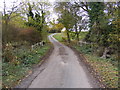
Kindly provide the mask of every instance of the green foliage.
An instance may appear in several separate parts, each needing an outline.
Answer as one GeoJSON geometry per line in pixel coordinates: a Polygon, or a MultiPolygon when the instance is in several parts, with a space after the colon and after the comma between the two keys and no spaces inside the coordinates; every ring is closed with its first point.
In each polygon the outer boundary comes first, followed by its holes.
{"type": "Polygon", "coordinates": [[[72,13],[67,10],[64,10],[64,12],[62,12],[61,19],[59,19],[59,23],[60,21],[64,26],[65,28],[69,29],[73,27],[74,23],[73,24],[74,20],[72,13]]]}
{"type": "Polygon", "coordinates": [[[119,39],[118,34],[120,30],[119,29],[119,12],[118,14],[119,8],[118,10],[119,6],[117,6],[117,4],[118,3],[114,3],[115,4],[116,4],[116,6],[115,8],[113,4],[113,3],[109,4],[107,5],[103,2],[93,2],[89,3],[89,6],[90,8],[88,13],[90,18],[89,21],[90,19],[90,30],[88,34],[86,35],[85,40],[91,42],[92,42],[98,45],[98,47],[103,47],[103,50],[97,50],[98,49],[100,49],[98,48],[97,48],[95,53],[98,51],[101,51],[97,53],[101,53],[99,54],[104,53],[104,48],[107,48],[105,47],[109,48],[114,49],[113,51],[116,56],[117,56],[118,49],[118,45],[119,39]],[[104,12],[105,8],[109,8],[107,10],[108,12],[106,13],[104,12]],[[108,7],[110,6],[112,5],[112,7],[108,7]],[[112,13],[111,11],[112,9],[112,13]]]}
{"type": "MultiPolygon", "coordinates": [[[[79,34],[79,40],[84,40],[84,39],[86,36],[88,32],[82,32],[82,30],[79,34]]],[[[72,31],[70,33],[70,37],[74,40],[76,40],[77,36],[75,33],[77,33],[72,31]]]]}
{"type": "Polygon", "coordinates": [[[28,1],[28,15],[27,13],[28,17],[28,21],[30,17],[31,18],[33,19],[34,13],[33,15],[32,8],[32,7],[30,3],[28,1]]]}
{"type": "Polygon", "coordinates": [[[101,80],[107,87],[112,88],[118,88],[118,67],[112,65],[109,59],[108,60],[106,59],[102,59],[98,57],[91,55],[93,56],[89,55],[86,55],[87,59],[88,58],[87,62],[91,63],[90,64],[98,74],[99,76],[100,74],[101,80]]]}
{"type": "Polygon", "coordinates": [[[60,15],[59,20],[58,18],[59,23],[62,23],[66,29],[67,37],[69,44],[71,42],[69,33],[70,29],[72,29],[75,24],[75,19],[72,12],[70,12],[70,9],[71,3],[67,2],[60,2],[60,4],[59,2],[57,6],[56,4],[56,10],[59,9],[60,15]]]}
{"type": "Polygon", "coordinates": [[[81,53],[90,54],[92,53],[92,49],[90,45],[84,45],[80,47],[78,46],[74,46],[74,48],[78,49],[76,50],[83,52],[81,53]]]}
{"type": "Polygon", "coordinates": [[[97,73],[98,76],[99,74],[100,78],[101,76],[100,81],[106,85],[107,87],[112,88],[117,88],[118,86],[118,69],[117,65],[118,67],[118,63],[117,61],[112,59],[113,58],[108,59],[104,59],[96,56],[94,55],[92,55],[92,51],[93,49],[89,46],[91,45],[76,46],[78,45],[72,45],[72,47],[73,47],[80,52],[84,54],[88,63],[97,73]]]}
{"type": "MultiPolygon", "coordinates": [[[[42,47],[37,47],[33,50],[29,49],[27,45],[27,47],[25,46],[23,46],[20,48],[13,49],[13,47],[11,51],[11,48],[8,48],[8,52],[6,52],[5,50],[3,53],[3,61],[2,68],[3,66],[2,70],[3,80],[2,82],[3,82],[2,84],[3,88],[7,88],[7,87],[9,88],[14,86],[18,83],[19,83],[20,80],[24,78],[22,77],[25,77],[31,69],[33,65],[37,64],[41,62],[40,58],[47,52],[50,47],[49,45],[46,45],[42,47]],[[9,52],[12,53],[12,54],[14,57],[15,58],[10,58],[10,56],[8,53],[9,52]],[[7,61],[9,58],[9,62],[6,62],[6,58],[8,58],[7,61]],[[5,55],[7,54],[8,54],[9,55],[5,55]]],[[[8,45],[9,47],[12,45],[8,45]]]]}
{"type": "Polygon", "coordinates": [[[26,26],[27,24],[28,26],[36,28],[37,30],[41,32],[43,28],[45,21],[45,14],[43,10],[42,11],[42,8],[40,12],[36,11],[34,16],[33,11],[33,9],[31,4],[29,2],[28,4],[28,15],[27,13],[28,18],[28,22],[26,22],[26,26]],[[41,14],[40,15],[40,13],[41,13],[41,14]]]}
{"type": "Polygon", "coordinates": [[[58,33],[53,36],[53,37],[59,41],[60,42],[66,42],[67,40],[65,36],[63,35],[65,34],[60,33],[58,33]]]}
{"type": "MultiPolygon", "coordinates": [[[[86,37],[86,40],[89,41],[100,43],[99,42],[102,34],[105,35],[101,32],[105,31],[105,28],[104,28],[100,26],[104,24],[102,23],[107,20],[104,19],[104,14],[105,16],[104,11],[105,6],[103,2],[90,2],[89,5],[90,8],[88,12],[89,16],[90,28],[90,30],[86,37]]],[[[106,26],[107,24],[104,23],[106,26]]]]}
{"type": "Polygon", "coordinates": [[[11,62],[15,57],[13,53],[13,48],[11,44],[9,43],[8,43],[5,48],[3,53],[3,57],[5,62],[11,62]]]}
{"type": "MultiPolygon", "coordinates": [[[[66,42],[67,41],[66,32],[61,32],[63,33],[58,33],[53,36],[59,41],[62,42],[66,42]]],[[[79,39],[82,40],[84,40],[85,37],[88,32],[81,32],[79,35],[79,39]]],[[[76,32],[70,32],[70,37],[72,40],[71,44],[73,41],[73,44],[76,39],[76,37],[74,36],[73,37],[72,39],[72,35],[74,35],[76,35],[74,33],[76,32]]]]}
{"type": "Polygon", "coordinates": [[[3,88],[9,88],[15,86],[27,73],[28,75],[28,70],[30,70],[31,69],[33,65],[37,64],[41,61],[40,59],[47,51],[50,48],[49,45],[46,45],[42,47],[38,47],[33,50],[31,50],[31,45],[35,43],[39,42],[43,40],[47,40],[47,26],[45,22],[45,16],[46,14],[44,10],[43,9],[42,10],[43,6],[40,2],[38,7],[38,3],[35,8],[34,4],[28,3],[24,3],[24,0],[22,3],[22,8],[19,4],[19,6],[15,6],[16,2],[14,2],[14,4],[11,10],[10,11],[4,10],[7,12],[4,12],[2,20],[2,53],[3,51],[2,55],[3,65],[2,63],[3,68],[2,73],[3,71],[3,88]],[[38,11],[39,6],[42,8],[40,9],[38,11]],[[27,21],[26,15],[28,16],[28,20],[27,21]],[[33,10],[35,12],[35,16],[33,12],[33,10]],[[43,34],[45,35],[40,35],[43,34]],[[41,12],[38,12],[39,11],[41,12]]]}
{"type": "Polygon", "coordinates": [[[56,24],[51,22],[52,28],[49,28],[48,32],[51,33],[60,33],[61,31],[64,27],[65,26],[61,23],[56,24]]]}
{"type": "Polygon", "coordinates": [[[11,16],[15,18],[12,18],[9,23],[10,25],[14,25],[15,27],[18,27],[18,28],[26,28],[27,27],[25,24],[26,21],[24,20],[25,18],[24,16],[22,16],[19,13],[14,13],[11,16]],[[15,17],[14,17],[15,16],[15,17]]]}
{"type": "Polygon", "coordinates": [[[79,37],[80,40],[83,40],[88,33],[89,32],[80,32],[79,37]]]}
{"type": "Polygon", "coordinates": [[[99,23],[100,19],[101,21],[101,16],[104,16],[104,12],[103,11],[105,7],[104,3],[102,2],[90,2],[89,5],[90,9],[88,13],[90,18],[90,23],[92,26],[95,22],[98,23],[99,23]]]}

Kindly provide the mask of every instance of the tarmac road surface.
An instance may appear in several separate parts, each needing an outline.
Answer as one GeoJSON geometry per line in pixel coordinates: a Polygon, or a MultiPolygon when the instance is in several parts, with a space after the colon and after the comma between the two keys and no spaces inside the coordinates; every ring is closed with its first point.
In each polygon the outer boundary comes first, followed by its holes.
{"type": "Polygon", "coordinates": [[[57,41],[53,36],[55,34],[53,34],[49,36],[49,40],[53,43],[54,47],[54,49],[49,58],[48,57],[48,61],[44,67],[43,71],[39,74],[38,75],[32,82],[29,86],[28,88],[99,88],[97,84],[97,80],[96,82],[95,80],[87,70],[83,68],[83,65],[78,61],[79,59],[77,55],[75,54],[73,50],[57,41]]]}

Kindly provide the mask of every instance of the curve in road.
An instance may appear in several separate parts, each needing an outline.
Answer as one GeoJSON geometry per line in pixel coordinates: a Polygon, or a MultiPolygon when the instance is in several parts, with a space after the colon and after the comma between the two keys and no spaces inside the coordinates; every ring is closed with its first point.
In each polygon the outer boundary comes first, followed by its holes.
{"type": "Polygon", "coordinates": [[[95,80],[94,81],[92,77],[91,79],[91,76],[86,69],[85,70],[79,61],[78,61],[79,59],[72,49],[71,49],[68,47],[64,45],[59,42],[54,38],[53,37],[54,34],[53,34],[49,36],[49,40],[53,43],[54,47],[54,49],[49,58],[48,61],[44,67],[44,69],[32,82],[28,88],[98,88],[98,86],[95,80]]]}

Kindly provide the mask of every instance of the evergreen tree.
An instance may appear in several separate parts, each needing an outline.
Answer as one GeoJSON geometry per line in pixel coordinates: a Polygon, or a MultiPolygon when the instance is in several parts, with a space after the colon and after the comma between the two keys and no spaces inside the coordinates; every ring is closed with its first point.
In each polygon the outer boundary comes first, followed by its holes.
{"type": "Polygon", "coordinates": [[[90,29],[89,33],[86,35],[86,39],[87,41],[98,42],[100,41],[100,37],[102,33],[102,31],[101,24],[103,23],[101,23],[103,19],[104,15],[104,9],[105,7],[103,2],[91,2],[88,4],[90,9],[89,10],[88,12],[89,16],[89,20],[90,26],[89,24],[90,29]]]}

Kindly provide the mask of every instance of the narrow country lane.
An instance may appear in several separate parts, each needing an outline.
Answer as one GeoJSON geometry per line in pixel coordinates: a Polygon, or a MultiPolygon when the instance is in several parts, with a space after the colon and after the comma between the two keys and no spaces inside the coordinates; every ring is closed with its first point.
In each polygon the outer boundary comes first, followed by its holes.
{"type": "MultiPolygon", "coordinates": [[[[54,34],[53,34],[49,36],[49,40],[53,43],[54,47],[54,49],[50,57],[49,58],[47,63],[45,64],[44,69],[32,82],[29,86],[28,88],[98,88],[98,86],[95,80],[86,69],[82,68],[85,67],[78,61],[79,59],[72,49],[71,49],[68,47],[64,45],[59,42],[54,38],[53,37],[54,34]]],[[[41,66],[40,68],[42,68],[41,66]]]]}

